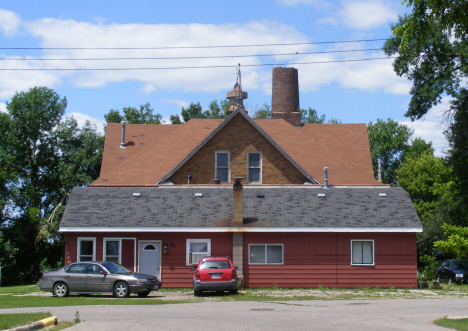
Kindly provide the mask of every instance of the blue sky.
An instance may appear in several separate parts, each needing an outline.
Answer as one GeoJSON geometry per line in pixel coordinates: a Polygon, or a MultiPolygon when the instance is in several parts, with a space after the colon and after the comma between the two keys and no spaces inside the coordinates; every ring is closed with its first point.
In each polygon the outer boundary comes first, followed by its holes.
{"type": "Polygon", "coordinates": [[[378,59],[386,56],[380,51],[384,39],[390,35],[390,24],[409,10],[398,0],[361,0],[323,1],[319,0],[235,1],[96,1],[27,1],[3,0],[0,4],[0,48],[41,48],[34,50],[0,49],[0,69],[55,69],[47,71],[2,70],[0,82],[0,111],[5,111],[5,105],[17,91],[25,91],[34,86],[47,86],[68,99],[67,115],[73,115],[81,124],[88,118],[102,130],[103,116],[108,110],[149,103],[167,122],[170,115],[180,113],[181,107],[197,101],[206,109],[212,100],[223,100],[236,81],[236,65],[241,64],[243,90],[250,94],[245,103],[251,114],[265,103],[271,104],[271,86],[272,66],[264,64],[289,65],[299,69],[300,102],[301,108],[315,108],[319,113],[346,123],[359,123],[391,118],[412,127],[416,136],[432,141],[439,156],[447,146],[442,133],[441,114],[448,103],[447,99],[423,119],[412,123],[404,117],[409,100],[410,81],[394,75],[391,59],[378,59]],[[213,68],[123,70],[85,70],[91,69],[197,67],[224,66],[213,68]],[[129,49],[46,50],[46,48],[133,48],[129,49]],[[170,48],[166,47],[228,46],[257,45],[249,47],[197,48],[170,48]],[[359,59],[376,59],[367,61],[345,62],[329,62],[359,59]],[[322,42],[369,40],[350,43],[324,43],[322,42]],[[174,59],[176,57],[202,57],[206,58],[174,59]],[[149,47],[165,47],[165,49],[140,49],[149,47]],[[106,60],[76,60],[102,58],[106,60]],[[43,59],[73,59],[51,61],[43,59]],[[271,44],[290,44],[281,46],[271,46],[271,44]],[[163,57],[171,59],[146,59],[163,57]]]}

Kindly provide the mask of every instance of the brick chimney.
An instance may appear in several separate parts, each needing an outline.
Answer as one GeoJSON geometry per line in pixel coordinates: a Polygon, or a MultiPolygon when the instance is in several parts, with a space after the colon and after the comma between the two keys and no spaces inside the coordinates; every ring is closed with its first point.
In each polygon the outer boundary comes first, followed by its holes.
{"type": "Polygon", "coordinates": [[[298,69],[294,68],[273,67],[272,92],[272,96],[271,115],[272,119],[284,119],[295,127],[299,127],[301,123],[301,115],[299,105],[298,69]]]}
{"type": "Polygon", "coordinates": [[[235,177],[233,178],[235,182],[233,186],[233,215],[232,224],[235,225],[243,225],[243,186],[241,182],[243,179],[243,177],[235,177]]]}

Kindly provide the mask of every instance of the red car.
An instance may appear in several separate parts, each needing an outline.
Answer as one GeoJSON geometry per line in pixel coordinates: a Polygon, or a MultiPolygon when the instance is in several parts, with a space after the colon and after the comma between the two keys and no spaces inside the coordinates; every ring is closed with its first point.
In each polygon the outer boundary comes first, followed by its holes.
{"type": "Polygon", "coordinates": [[[194,295],[197,296],[203,291],[224,291],[228,290],[231,294],[237,294],[237,286],[238,282],[237,271],[236,272],[237,267],[234,267],[229,257],[225,256],[211,256],[209,257],[205,257],[201,259],[197,267],[193,267],[194,274],[193,279],[194,291],[194,295]]]}

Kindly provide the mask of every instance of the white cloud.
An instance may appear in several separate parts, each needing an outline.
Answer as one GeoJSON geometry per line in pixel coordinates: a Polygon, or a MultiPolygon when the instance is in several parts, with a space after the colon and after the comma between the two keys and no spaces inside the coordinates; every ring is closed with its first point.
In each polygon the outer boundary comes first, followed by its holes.
{"type": "Polygon", "coordinates": [[[449,147],[448,143],[444,136],[443,131],[447,129],[447,123],[444,115],[449,106],[449,98],[444,98],[441,104],[431,109],[422,119],[412,122],[408,120],[406,121],[400,121],[399,123],[407,126],[414,131],[414,138],[418,137],[428,141],[432,141],[432,146],[434,147],[436,156],[443,156],[449,147]]]}
{"type": "Polygon", "coordinates": [[[5,113],[7,112],[6,105],[5,103],[1,103],[0,101],[0,112],[5,113]]]}
{"type": "Polygon", "coordinates": [[[156,86],[155,86],[151,84],[145,84],[145,86],[141,89],[141,93],[145,94],[147,94],[145,95],[150,94],[156,90],[156,86]]]}
{"type": "MultiPolygon", "coordinates": [[[[299,56],[294,62],[298,63],[303,62],[312,62],[315,64],[297,65],[291,64],[300,70],[300,87],[301,91],[308,92],[317,90],[320,86],[337,82],[344,88],[353,88],[368,92],[374,92],[383,91],[390,94],[399,95],[407,95],[411,87],[410,82],[405,78],[399,77],[394,72],[391,59],[387,59],[385,55],[381,52],[369,54],[364,52],[354,53],[355,52],[344,55],[328,54],[319,54],[299,56]],[[352,62],[352,60],[369,58],[374,60],[369,60],[352,62]],[[341,60],[351,60],[351,62],[332,62],[341,60]]],[[[354,46],[357,48],[362,47],[363,46],[354,46]]]]}
{"type": "Polygon", "coordinates": [[[185,108],[189,107],[190,103],[186,101],[180,100],[166,99],[162,99],[161,101],[169,104],[173,104],[180,108],[184,107],[185,108]]]}
{"type": "Polygon", "coordinates": [[[335,15],[317,20],[316,22],[322,24],[331,24],[336,25],[339,21],[343,26],[358,30],[370,30],[384,25],[396,20],[398,16],[397,12],[388,5],[382,1],[376,0],[360,0],[356,1],[352,0],[342,1],[341,8],[335,15]]]}
{"type": "MultiPolygon", "coordinates": [[[[148,94],[161,89],[175,89],[181,92],[205,92],[214,93],[231,90],[236,78],[236,64],[241,62],[243,89],[249,91],[260,89],[271,95],[271,67],[257,67],[263,63],[271,63],[271,59],[263,57],[221,58],[198,58],[180,59],[180,57],[223,56],[278,53],[278,47],[272,47],[177,49],[129,49],[45,50],[41,57],[51,58],[172,58],[167,60],[159,59],[84,61],[0,61],[0,68],[41,69],[55,69],[50,71],[3,71],[0,83],[0,101],[12,97],[16,91],[24,91],[34,86],[47,86],[51,88],[71,83],[75,88],[98,88],[114,82],[132,81],[141,83],[140,93],[148,94]],[[140,70],[86,70],[87,69],[110,69],[147,68],[140,70]],[[176,70],[154,70],[150,68],[182,67],[176,70]],[[200,66],[216,67],[208,69],[189,69],[200,66]],[[56,71],[64,68],[76,69],[78,71],[56,71]]],[[[27,32],[40,39],[42,47],[117,47],[144,48],[156,46],[173,47],[185,47],[205,45],[228,45],[297,43],[311,41],[292,26],[276,22],[268,21],[216,25],[210,24],[98,24],[70,20],[42,19],[31,22],[22,22],[27,32]]],[[[300,70],[300,87],[303,92],[314,91],[322,85],[338,82],[342,87],[358,89],[371,92],[381,90],[393,94],[406,94],[410,87],[406,79],[397,77],[393,71],[390,59],[363,62],[292,65],[300,70]]],[[[363,53],[301,55],[316,50],[327,50],[315,45],[294,45],[294,51],[299,55],[274,57],[279,63],[329,61],[385,55],[381,53],[374,55],[363,53]]],[[[289,52],[291,48],[284,47],[281,52],[289,52]]]]}
{"type": "Polygon", "coordinates": [[[11,11],[0,9],[0,30],[3,31],[3,32],[5,36],[10,38],[15,36],[21,23],[21,20],[19,16],[15,13],[11,11]]]}
{"type": "Polygon", "coordinates": [[[104,133],[104,127],[107,123],[103,120],[98,119],[85,114],[80,113],[76,112],[71,112],[73,113],[69,113],[65,116],[69,117],[73,117],[77,122],[79,127],[81,127],[86,123],[84,122],[89,121],[97,127],[97,131],[101,133],[104,133]]]}

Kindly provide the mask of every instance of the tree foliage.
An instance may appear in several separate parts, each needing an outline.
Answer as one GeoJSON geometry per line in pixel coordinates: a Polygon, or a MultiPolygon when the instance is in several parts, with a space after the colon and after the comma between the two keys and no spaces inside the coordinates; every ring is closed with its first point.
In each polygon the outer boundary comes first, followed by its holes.
{"type": "Polygon", "coordinates": [[[444,231],[447,236],[447,240],[440,240],[435,242],[434,246],[441,249],[447,253],[452,254],[458,259],[468,259],[468,227],[455,226],[448,224],[444,224],[442,227],[444,231]]]}
{"type": "Polygon", "coordinates": [[[191,103],[188,108],[182,107],[181,114],[182,120],[179,115],[171,115],[170,118],[171,124],[181,124],[188,121],[193,118],[204,119],[214,119],[227,118],[229,114],[228,111],[229,111],[230,103],[227,99],[220,101],[214,100],[210,103],[208,110],[203,111],[203,109],[199,102],[197,103],[191,103]]]}
{"type": "Polygon", "coordinates": [[[369,121],[367,128],[371,154],[375,177],[378,178],[378,158],[381,162],[382,182],[388,184],[397,185],[397,171],[400,167],[400,165],[406,158],[421,155],[426,152],[433,152],[432,145],[419,138],[412,140],[413,131],[406,126],[398,123],[391,119],[383,120],[379,119],[374,123],[369,121]]]}
{"type": "MultiPolygon", "coordinates": [[[[301,124],[321,124],[325,123],[336,124],[342,123],[336,119],[331,119],[326,122],[326,115],[318,115],[316,110],[309,107],[308,110],[302,109],[300,110],[301,114],[301,124]]],[[[271,108],[269,104],[265,103],[261,108],[256,109],[251,118],[258,119],[262,119],[271,118],[271,108]]]]}
{"type": "Polygon", "coordinates": [[[81,130],[74,119],[68,119],[62,122],[67,102],[52,90],[45,87],[35,87],[26,92],[17,93],[7,105],[7,113],[0,116],[0,133],[3,138],[0,142],[0,152],[2,156],[1,189],[0,193],[2,204],[0,243],[0,263],[2,267],[2,283],[6,284],[35,282],[45,267],[57,266],[63,256],[63,241],[57,230],[61,215],[68,199],[68,195],[74,187],[85,185],[97,177],[102,157],[103,137],[88,122],[81,130]]]}
{"type": "Polygon", "coordinates": [[[409,193],[419,217],[423,223],[431,215],[435,212],[441,202],[447,205],[452,203],[453,180],[451,167],[448,166],[446,160],[440,157],[436,157],[430,152],[426,152],[419,156],[415,156],[407,158],[396,171],[397,180],[399,185],[405,189],[409,193]]]}
{"type": "Polygon", "coordinates": [[[119,123],[125,121],[130,124],[161,124],[162,114],[154,114],[154,110],[149,103],[140,105],[139,109],[132,107],[123,107],[123,115],[121,115],[119,110],[111,109],[104,117],[107,123],[119,123]]]}

